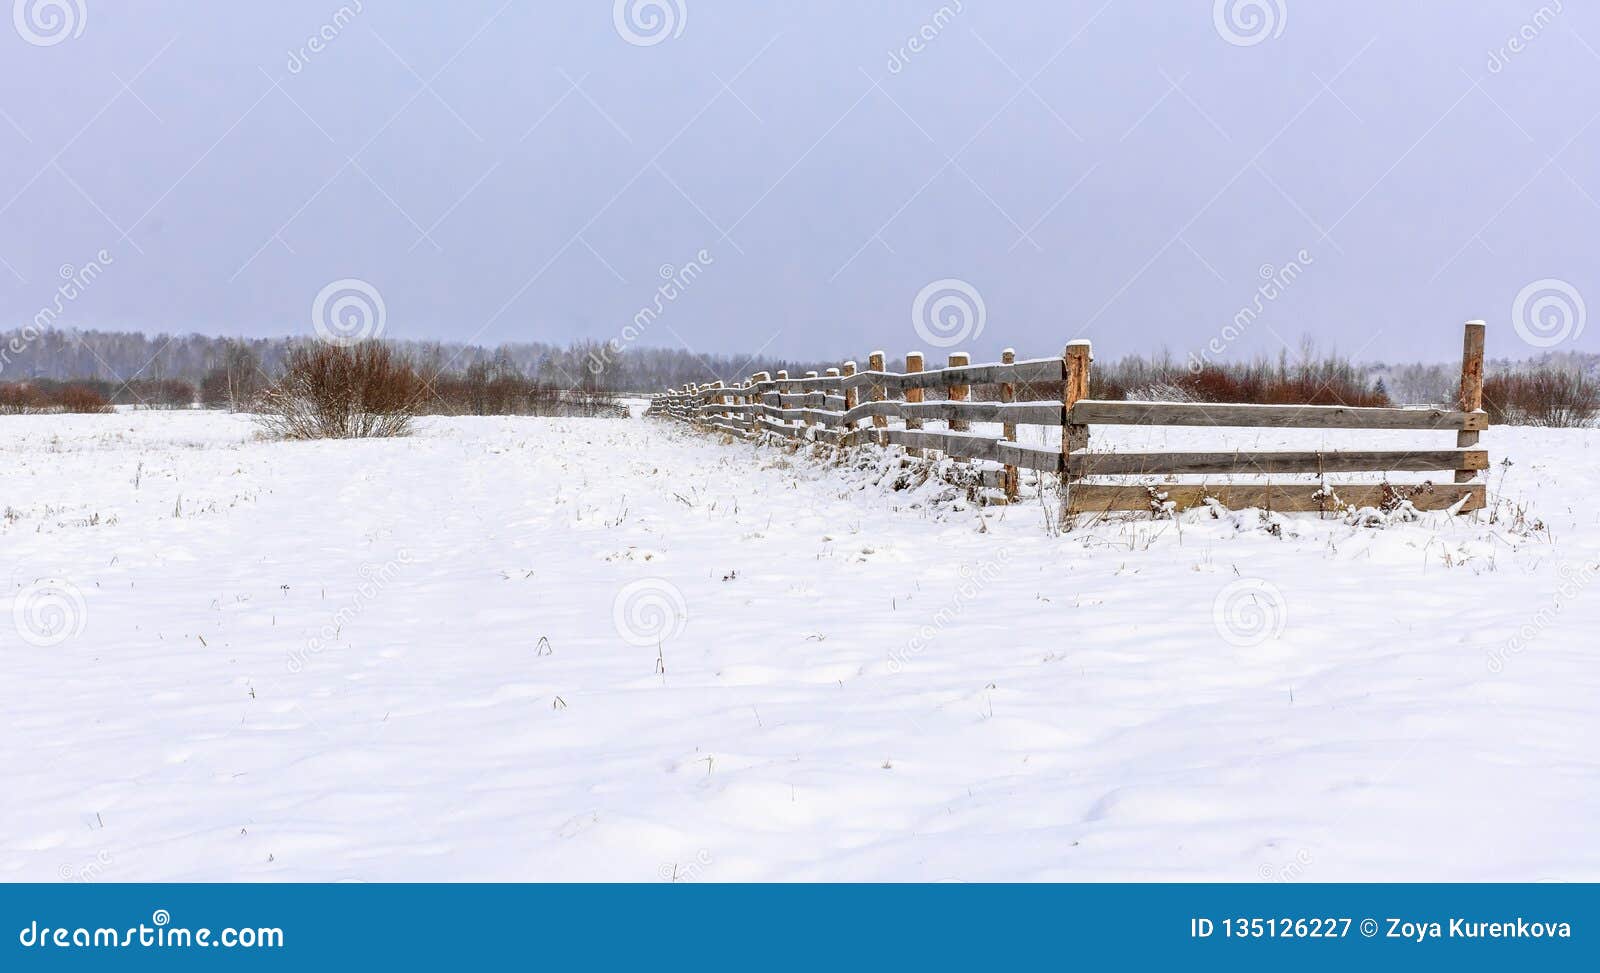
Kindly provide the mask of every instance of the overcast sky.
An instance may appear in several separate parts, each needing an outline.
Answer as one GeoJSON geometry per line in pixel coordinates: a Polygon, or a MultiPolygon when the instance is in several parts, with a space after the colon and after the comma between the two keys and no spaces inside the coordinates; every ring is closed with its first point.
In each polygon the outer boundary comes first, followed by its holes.
{"type": "Polygon", "coordinates": [[[1583,327],[1600,294],[1600,10],[1574,3],[1047,0],[753,2],[749,0],[639,2],[496,0],[235,3],[16,0],[12,27],[0,29],[0,325],[21,327],[60,303],[59,326],[252,335],[314,333],[314,312],[336,316],[379,294],[385,335],[485,342],[617,338],[648,307],[627,338],[656,346],[859,359],[872,349],[1054,354],[1068,338],[1092,338],[1100,356],[1160,349],[1225,357],[1271,354],[1305,334],[1364,359],[1452,359],[1464,319],[1487,319],[1491,355],[1520,357],[1548,348],[1600,351],[1600,325],[1583,327]],[[64,301],[57,287],[92,264],[98,272],[64,301]]]}

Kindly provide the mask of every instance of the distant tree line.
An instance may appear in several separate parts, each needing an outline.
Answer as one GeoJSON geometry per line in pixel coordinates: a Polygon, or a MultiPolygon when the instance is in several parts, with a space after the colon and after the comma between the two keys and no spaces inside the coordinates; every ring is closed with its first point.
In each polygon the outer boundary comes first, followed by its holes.
{"type": "MultiPolygon", "coordinates": [[[[238,403],[282,370],[294,348],[315,343],[310,337],[233,338],[204,335],[57,329],[53,330],[0,332],[0,383],[44,379],[104,386],[108,399],[116,403],[151,401],[137,382],[187,382],[205,404],[238,403]]],[[[839,364],[731,354],[702,354],[685,349],[656,348],[627,345],[619,349],[591,340],[562,345],[540,342],[518,342],[492,346],[406,340],[384,340],[388,347],[414,364],[424,376],[462,375],[475,367],[517,373],[544,386],[613,394],[652,392],[690,382],[740,381],[756,371],[786,369],[795,375],[839,364]]]]}
{"type": "MultiPolygon", "coordinates": [[[[297,351],[317,345],[311,338],[243,338],[97,331],[34,330],[0,333],[0,412],[57,411],[82,411],[113,405],[179,408],[193,404],[244,411],[280,376],[297,351]]],[[[452,414],[548,414],[568,410],[591,412],[615,395],[652,392],[690,382],[741,381],[757,371],[821,372],[840,363],[724,354],[579,341],[562,346],[536,341],[493,346],[386,339],[382,344],[415,371],[429,393],[419,411],[452,414]]],[[[1098,398],[1361,405],[1448,405],[1455,397],[1460,371],[1456,363],[1418,364],[1356,363],[1336,353],[1319,353],[1309,342],[1276,357],[1204,362],[1181,361],[1166,353],[1096,361],[1090,393],[1098,398]]],[[[1496,422],[1544,425],[1586,425],[1600,415],[1600,355],[1549,351],[1527,362],[1491,361],[1486,371],[1485,407],[1496,422]]],[[[1057,394],[1047,389],[1018,389],[1019,397],[1046,398],[1057,394]]],[[[887,368],[903,371],[904,359],[891,359],[887,368]]]]}

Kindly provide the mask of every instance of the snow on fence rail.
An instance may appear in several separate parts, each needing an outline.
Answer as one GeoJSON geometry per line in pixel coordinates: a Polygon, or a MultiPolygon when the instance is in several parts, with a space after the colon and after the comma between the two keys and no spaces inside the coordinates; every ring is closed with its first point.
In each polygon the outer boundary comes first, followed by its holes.
{"type": "Polygon", "coordinates": [[[950,355],[948,367],[925,371],[921,352],[907,353],[905,373],[886,372],[884,352],[872,352],[865,372],[853,362],[799,378],[761,371],[740,385],[691,385],[654,395],[647,413],[742,438],[782,437],[847,447],[899,445],[915,458],[936,450],[958,460],[993,462],[1001,468],[978,471],[978,482],[1003,491],[1007,502],[1018,497],[1020,469],[1061,475],[1068,513],[1184,509],[1214,500],[1230,508],[1254,506],[1283,511],[1339,511],[1349,506],[1386,508],[1407,500],[1420,510],[1472,511],[1486,506],[1486,485],[1478,477],[1489,465],[1487,451],[1474,448],[1489,422],[1482,407],[1485,323],[1466,323],[1459,400],[1452,409],[1089,400],[1090,342],[1070,341],[1060,357],[1019,361],[1007,350],[999,363],[973,365],[963,352],[950,355]],[[1171,452],[1097,452],[1090,450],[1090,427],[1098,425],[1241,427],[1384,430],[1456,431],[1456,447],[1406,450],[1171,452]],[[1453,483],[1211,483],[1148,482],[1149,478],[1183,475],[1270,475],[1451,470],[1453,483]],[[1060,427],[1059,450],[1019,444],[1018,426],[1060,427]],[[997,385],[997,401],[972,401],[972,390],[997,385]],[[1084,483],[1087,477],[1136,477],[1132,483],[1084,483]],[[971,431],[974,423],[1000,423],[998,436],[971,431]],[[1019,392],[1050,397],[1017,400],[1019,392]]]}

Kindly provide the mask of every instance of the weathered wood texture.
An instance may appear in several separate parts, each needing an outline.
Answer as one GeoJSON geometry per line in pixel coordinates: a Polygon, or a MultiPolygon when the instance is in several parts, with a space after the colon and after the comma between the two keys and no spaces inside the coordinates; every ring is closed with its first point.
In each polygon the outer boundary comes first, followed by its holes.
{"type": "Polygon", "coordinates": [[[1283,512],[1337,512],[1349,507],[1390,508],[1407,499],[1419,510],[1443,510],[1462,502],[1460,513],[1480,509],[1486,505],[1486,484],[1192,484],[1106,485],[1073,483],[1068,488],[1068,509],[1071,514],[1145,510],[1159,512],[1165,509],[1181,510],[1206,504],[1209,497],[1227,508],[1257,507],[1283,512]]]}
{"type": "MultiPolygon", "coordinates": [[[[1016,501],[1020,488],[1019,468],[1009,464],[1003,468],[1001,487],[1008,502],[1016,501]]],[[[1014,407],[1016,400],[1016,384],[1012,382],[1004,382],[999,385],[999,396],[1001,404],[1014,407]]],[[[1016,422],[1009,420],[1002,420],[1002,441],[1016,442],[1017,437],[1016,422]]],[[[1003,365],[1014,365],[1016,358],[1014,349],[1003,349],[1001,361],[1003,365]]]]}
{"type": "MultiPolygon", "coordinates": [[[[1465,326],[1463,348],[1463,356],[1458,407],[1464,413],[1478,413],[1482,408],[1482,401],[1484,378],[1483,373],[1486,325],[1481,321],[1471,321],[1465,326]]],[[[1479,430],[1464,426],[1457,436],[1457,447],[1477,446],[1479,439],[1479,430]]],[[[1457,483],[1469,482],[1477,476],[1475,468],[1464,466],[1456,471],[1454,478],[1457,483]]]]}
{"type": "Polygon", "coordinates": [[[1271,405],[1083,400],[1073,406],[1068,417],[1068,422],[1085,424],[1296,428],[1403,429],[1474,430],[1487,428],[1487,415],[1480,411],[1452,411],[1418,408],[1363,408],[1339,406],[1271,405]]]}
{"type": "Polygon", "coordinates": [[[1319,473],[1369,471],[1433,471],[1463,469],[1482,470],[1488,467],[1487,451],[1448,449],[1417,451],[1250,451],[1207,453],[1137,453],[1077,452],[1068,455],[1068,472],[1074,476],[1141,475],[1319,473]]]}
{"type": "MultiPolygon", "coordinates": [[[[907,376],[923,373],[924,357],[920,351],[913,351],[906,354],[906,372],[907,376]]],[[[905,407],[920,406],[924,403],[924,390],[919,387],[908,387],[903,390],[905,407]]],[[[924,424],[922,418],[913,411],[902,411],[907,430],[920,430],[924,424]]],[[[907,448],[908,454],[914,458],[920,458],[925,455],[921,447],[911,446],[907,448]]]]}

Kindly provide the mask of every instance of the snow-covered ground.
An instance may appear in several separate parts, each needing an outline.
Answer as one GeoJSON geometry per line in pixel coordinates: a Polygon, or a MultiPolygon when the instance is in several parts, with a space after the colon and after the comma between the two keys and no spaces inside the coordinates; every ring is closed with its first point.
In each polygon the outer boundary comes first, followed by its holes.
{"type": "MultiPolygon", "coordinates": [[[[1489,430],[1495,515],[1365,527],[1300,515],[1266,526],[1257,514],[1109,522],[1055,535],[1039,502],[982,510],[779,449],[727,443],[657,420],[430,419],[408,440],[299,443],[258,442],[247,418],[204,412],[0,419],[0,880],[287,880],[1600,879],[1600,664],[1593,631],[1600,622],[1600,431],[1489,430]]],[[[1124,444],[1274,446],[1279,434],[1167,430],[1126,435],[1124,444]]]]}

